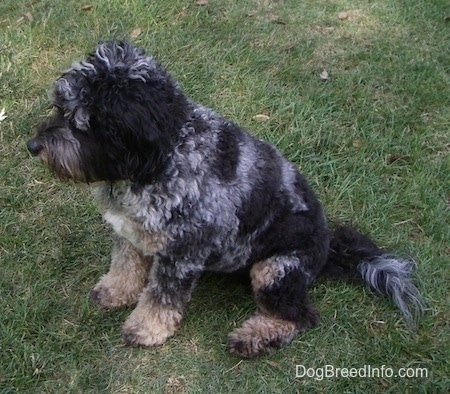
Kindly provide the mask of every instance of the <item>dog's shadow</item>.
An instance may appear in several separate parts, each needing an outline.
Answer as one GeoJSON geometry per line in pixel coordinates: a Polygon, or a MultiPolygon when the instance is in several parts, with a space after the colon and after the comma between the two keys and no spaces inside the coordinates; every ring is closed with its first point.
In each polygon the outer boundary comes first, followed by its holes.
{"type": "Polygon", "coordinates": [[[248,274],[241,274],[205,273],[200,279],[198,284],[192,295],[192,298],[186,307],[184,314],[181,332],[188,336],[202,337],[207,340],[216,341],[218,336],[225,335],[238,326],[252,314],[256,311],[256,305],[254,299],[249,276],[248,274]],[[199,330],[199,325],[204,328],[199,330]]]}
{"type": "Polygon", "coordinates": [[[204,310],[208,309],[212,311],[234,309],[238,306],[240,310],[243,305],[253,304],[253,296],[249,274],[247,273],[214,273],[208,272],[203,274],[199,281],[197,286],[193,293],[191,303],[193,309],[199,309],[204,310]]]}

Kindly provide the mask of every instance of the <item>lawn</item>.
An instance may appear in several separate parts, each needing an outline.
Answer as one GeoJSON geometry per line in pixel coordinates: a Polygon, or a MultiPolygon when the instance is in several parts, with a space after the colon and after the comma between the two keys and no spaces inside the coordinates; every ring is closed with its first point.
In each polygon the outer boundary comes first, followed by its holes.
{"type": "Polygon", "coordinates": [[[334,393],[445,393],[450,389],[449,273],[450,239],[450,8],[447,0],[237,0],[119,0],[80,1],[74,0],[1,0],[0,11],[0,393],[245,393],[329,392],[334,393]],[[187,308],[181,330],[162,346],[154,349],[129,349],[121,343],[120,326],[132,309],[98,310],[89,300],[89,291],[108,268],[112,235],[98,213],[87,188],[58,181],[27,153],[25,144],[35,126],[49,111],[48,92],[54,79],[75,60],[83,58],[99,41],[113,38],[130,40],[151,52],[170,71],[191,98],[213,108],[252,133],[275,144],[306,175],[333,220],[352,221],[384,246],[418,262],[414,280],[426,299],[427,310],[416,331],[410,333],[395,306],[365,289],[344,283],[319,282],[311,287],[311,298],[321,312],[321,323],[280,350],[259,359],[243,360],[226,352],[226,335],[255,310],[248,285],[227,277],[207,275],[201,282],[187,308]],[[319,377],[326,365],[342,368],[388,368],[389,376],[319,377]],[[426,372],[428,376],[403,378],[398,376],[401,368],[426,372]],[[315,369],[315,377],[301,376],[302,367],[315,369]]]}

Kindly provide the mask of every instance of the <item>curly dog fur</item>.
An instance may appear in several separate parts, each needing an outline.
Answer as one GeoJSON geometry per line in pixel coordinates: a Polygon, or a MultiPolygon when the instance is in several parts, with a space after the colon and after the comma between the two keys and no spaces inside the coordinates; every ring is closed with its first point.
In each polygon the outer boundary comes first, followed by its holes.
{"type": "Polygon", "coordinates": [[[318,324],[318,312],[308,298],[307,289],[318,276],[341,277],[365,283],[378,292],[393,299],[409,323],[413,323],[415,311],[421,311],[423,305],[419,293],[408,278],[413,263],[395,257],[380,249],[367,237],[350,228],[342,227],[330,231],[321,206],[304,177],[271,145],[254,137],[211,110],[188,99],[179,86],[151,56],[125,42],[104,42],[83,61],[73,64],[55,83],[53,91],[54,115],[38,128],[36,136],[28,142],[28,151],[42,159],[59,178],[90,184],[99,209],[116,234],[110,270],[91,291],[92,300],[101,307],[109,308],[137,304],[122,328],[124,341],[130,346],[153,346],[161,344],[176,331],[181,322],[183,310],[201,274],[206,271],[223,272],[244,271],[249,273],[258,311],[229,335],[228,344],[231,351],[248,357],[262,354],[289,342],[299,332],[318,324]]]}

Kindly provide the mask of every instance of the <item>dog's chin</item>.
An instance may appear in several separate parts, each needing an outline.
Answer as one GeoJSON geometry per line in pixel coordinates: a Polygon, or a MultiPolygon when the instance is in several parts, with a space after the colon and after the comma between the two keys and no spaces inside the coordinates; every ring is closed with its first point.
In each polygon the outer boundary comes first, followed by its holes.
{"type": "Polygon", "coordinates": [[[81,167],[74,163],[70,163],[62,157],[60,161],[56,158],[52,158],[47,155],[45,150],[38,155],[38,159],[46,166],[55,177],[61,181],[66,182],[80,183],[89,184],[94,182],[97,180],[92,179],[85,174],[81,167]]]}
{"type": "Polygon", "coordinates": [[[59,169],[57,170],[53,168],[50,168],[50,169],[52,173],[59,181],[71,183],[82,184],[91,184],[99,181],[89,178],[86,177],[82,174],[78,174],[70,173],[64,170],[59,169]]]}

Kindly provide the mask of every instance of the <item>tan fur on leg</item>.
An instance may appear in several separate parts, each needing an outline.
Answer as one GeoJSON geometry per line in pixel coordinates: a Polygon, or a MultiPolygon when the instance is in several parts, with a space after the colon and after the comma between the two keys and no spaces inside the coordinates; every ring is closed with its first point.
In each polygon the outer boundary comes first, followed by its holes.
{"type": "Polygon", "coordinates": [[[181,311],[175,309],[170,306],[159,303],[153,300],[146,289],[141,295],[138,304],[126,321],[122,329],[123,338],[126,344],[132,346],[154,346],[161,345],[168,338],[174,334],[181,321],[182,315],[181,311]]]}
{"type": "Polygon", "coordinates": [[[258,290],[263,288],[272,286],[275,281],[280,280],[286,276],[295,266],[296,261],[291,259],[287,259],[282,257],[273,257],[266,260],[257,263],[253,265],[250,272],[252,286],[254,293],[258,290]]]}
{"type": "Polygon", "coordinates": [[[91,297],[94,303],[99,306],[105,308],[113,308],[127,305],[131,305],[137,302],[139,295],[147,282],[149,271],[151,267],[151,258],[142,256],[128,241],[120,238],[116,242],[113,252],[111,267],[109,272],[101,278],[91,292],[91,297]]]}
{"type": "MultiPolygon", "coordinates": [[[[313,325],[312,323],[318,319],[314,309],[307,300],[306,296],[301,300],[305,314],[300,321],[290,321],[278,314],[282,307],[274,308],[264,297],[270,297],[270,289],[277,283],[281,283],[287,276],[292,274],[298,265],[299,260],[290,256],[275,256],[257,263],[253,265],[250,272],[252,287],[255,294],[255,300],[258,306],[260,312],[254,315],[244,322],[241,328],[236,329],[229,335],[228,340],[230,351],[237,353],[245,357],[257,356],[266,353],[274,348],[278,348],[290,342],[297,333],[313,325]],[[263,298],[260,294],[264,294],[263,298]]],[[[272,297],[279,297],[281,294],[276,294],[272,297]]]]}
{"type": "Polygon", "coordinates": [[[245,357],[251,357],[260,355],[269,351],[274,348],[278,348],[291,341],[298,331],[295,323],[279,319],[269,316],[261,314],[255,314],[243,323],[242,327],[236,329],[229,335],[228,340],[229,347],[231,352],[237,353],[245,357]]]}

